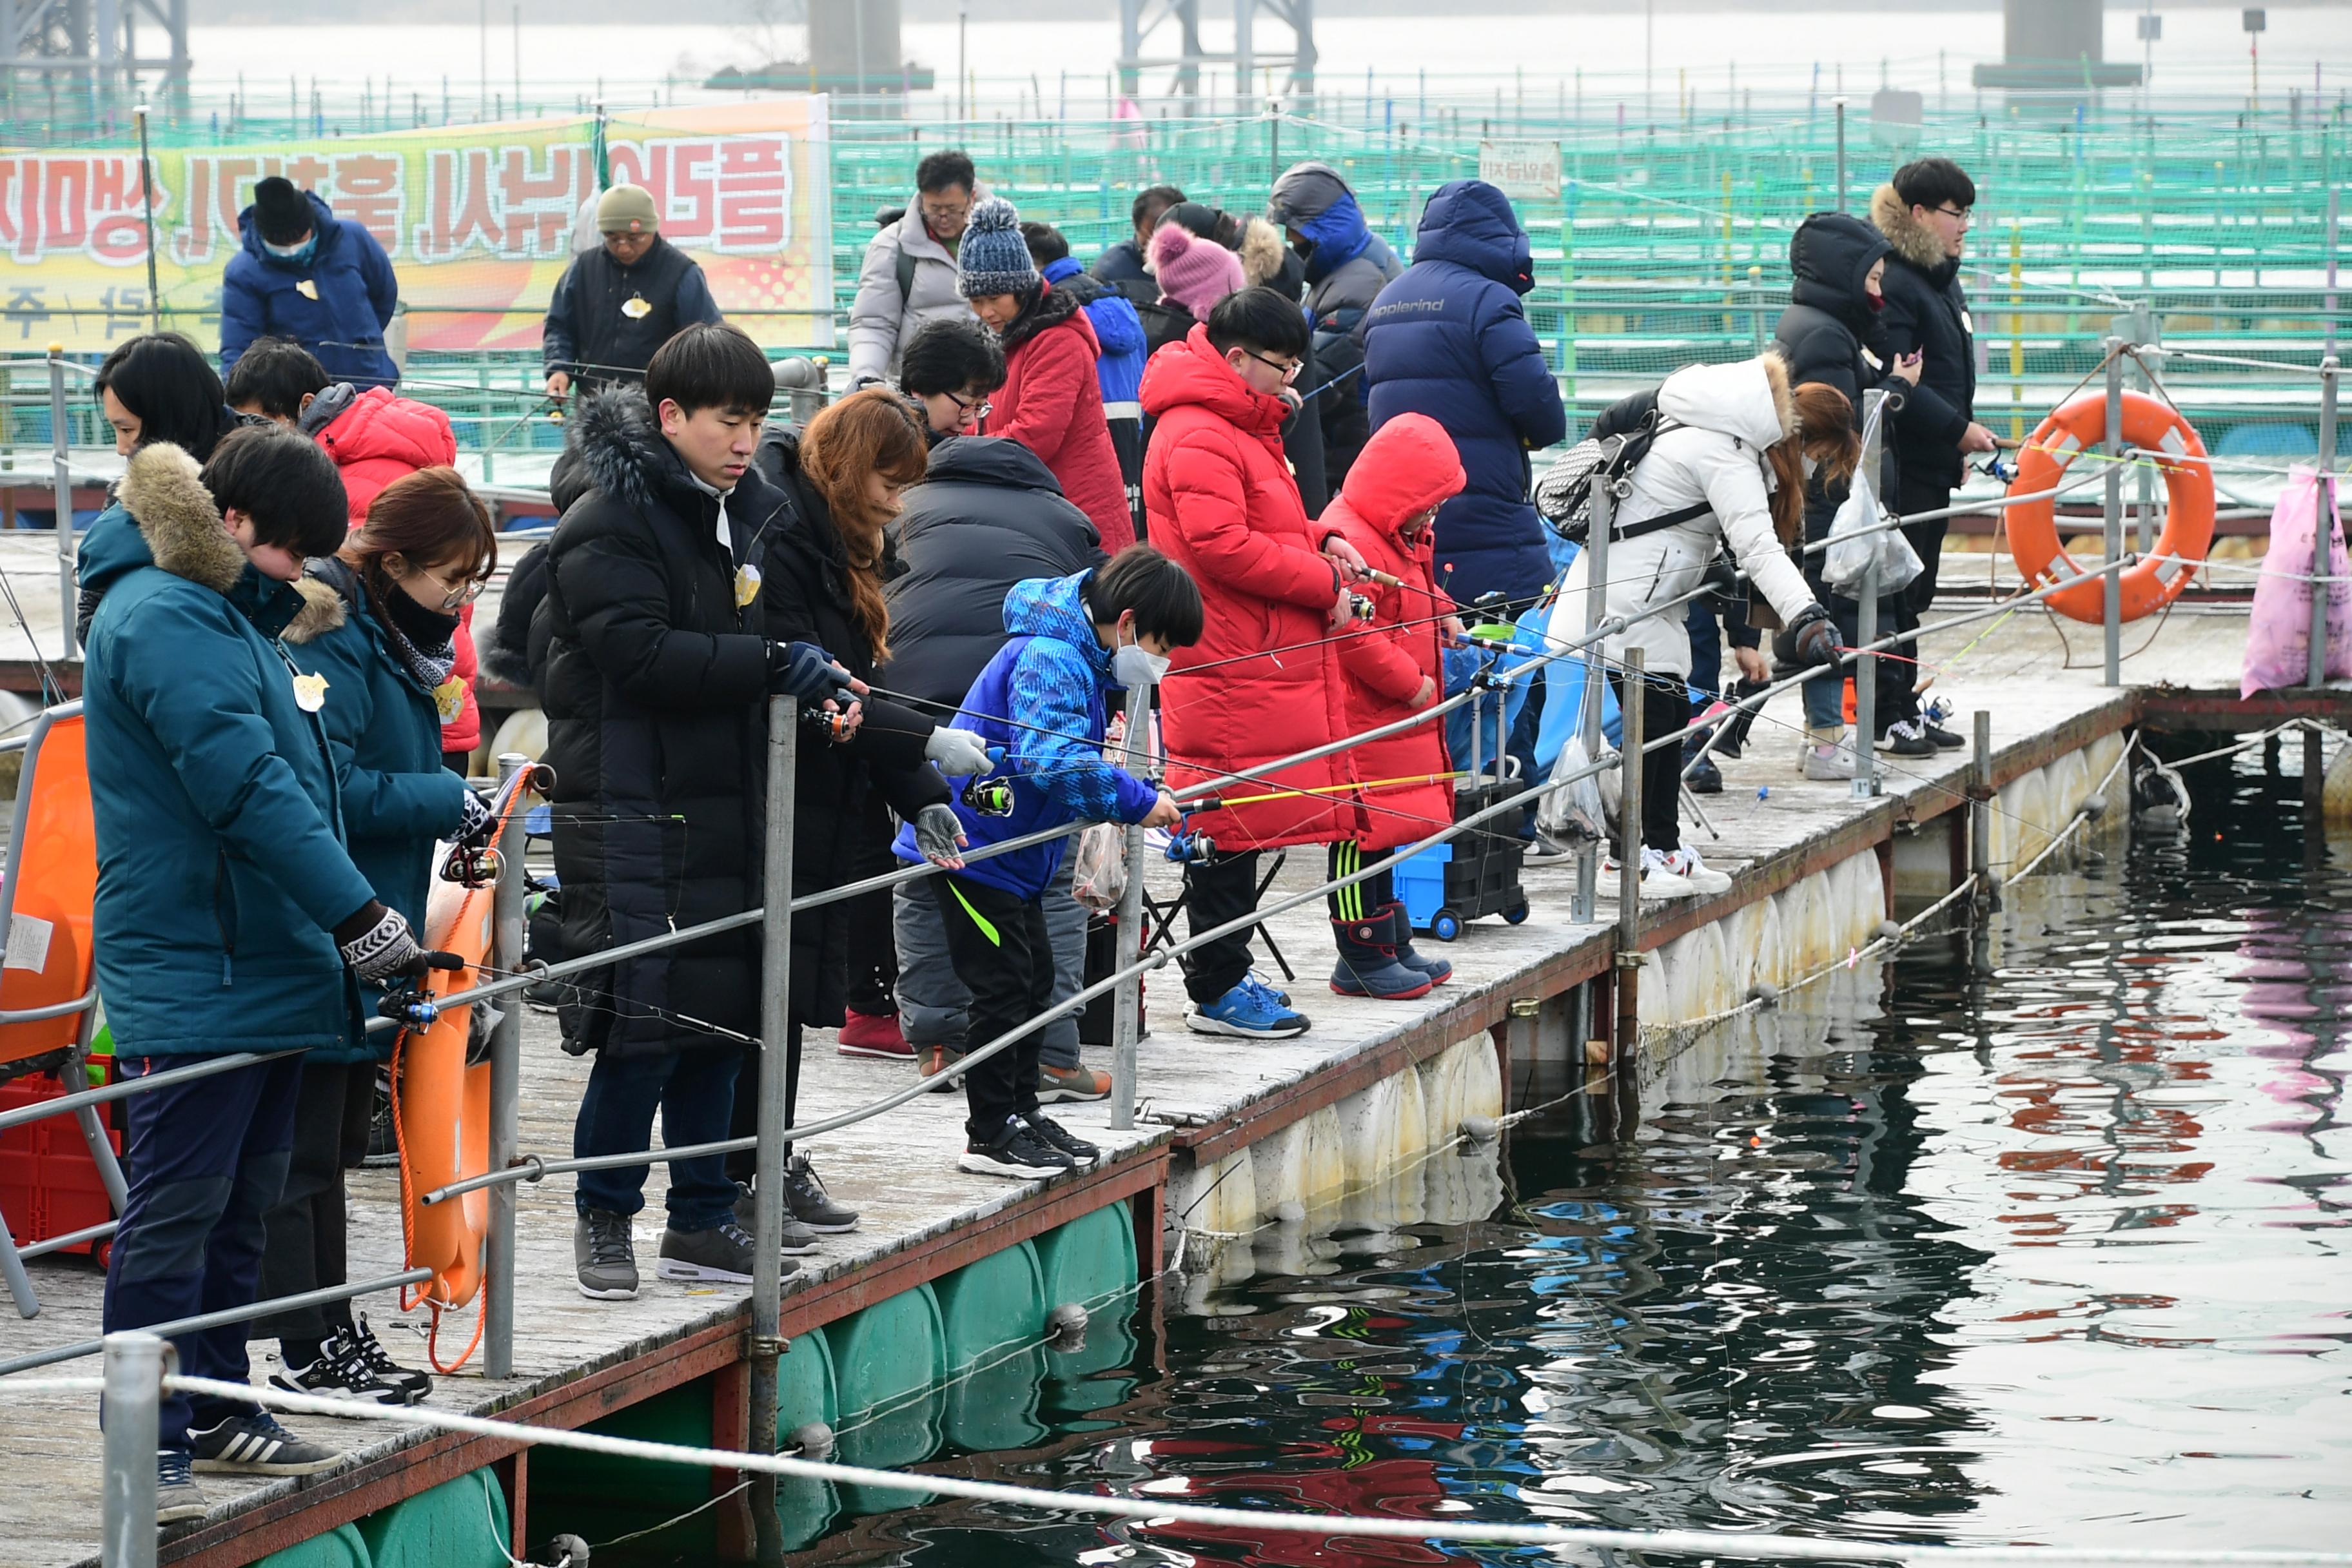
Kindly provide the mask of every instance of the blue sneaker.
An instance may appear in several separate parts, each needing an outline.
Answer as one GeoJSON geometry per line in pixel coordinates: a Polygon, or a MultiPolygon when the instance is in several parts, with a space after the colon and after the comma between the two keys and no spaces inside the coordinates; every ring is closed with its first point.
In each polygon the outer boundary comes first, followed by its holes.
{"type": "Polygon", "coordinates": [[[1275,1000],[1274,993],[1253,977],[1246,977],[1212,1005],[1190,1004],[1184,1016],[1187,1027],[1197,1033],[1256,1039],[1284,1038],[1303,1034],[1310,1027],[1309,1019],[1275,1000]]]}
{"type": "Polygon", "coordinates": [[[1288,993],[1269,984],[1253,969],[1245,974],[1243,984],[1283,1007],[1289,1007],[1292,1000],[1288,993]]]}

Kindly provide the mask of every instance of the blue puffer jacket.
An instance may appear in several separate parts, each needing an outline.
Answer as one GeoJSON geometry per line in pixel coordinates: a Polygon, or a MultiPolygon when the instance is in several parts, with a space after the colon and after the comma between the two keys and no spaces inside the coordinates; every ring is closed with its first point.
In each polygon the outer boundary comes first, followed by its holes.
{"type": "MultiPolygon", "coordinates": [[[[1009,816],[981,816],[956,798],[951,804],[972,850],[1051,827],[1092,821],[1139,822],[1158,799],[1155,788],[1102,760],[1112,657],[1096,637],[1081,595],[1090,572],[1060,578],[1028,579],[1015,584],[1004,602],[1004,624],[1012,638],[994,655],[973,683],[953,726],[974,732],[1004,754],[998,773],[1012,780],[1014,805],[1009,816]]],[[[1055,877],[1069,841],[1066,838],[971,863],[961,875],[1024,899],[1039,898],[1055,877]]],[[[899,859],[921,861],[909,825],[901,828],[893,847],[899,859]]]]}
{"type": "Polygon", "coordinates": [[[314,253],[300,264],[268,254],[249,205],[239,216],[243,247],[224,269],[221,300],[221,371],[224,378],[256,338],[271,334],[293,339],[317,357],[331,380],[348,382],[358,387],[396,384],[400,375],[383,341],[399,297],[394,268],[381,243],[362,225],[338,219],[316,193],[304,193],[313,214],[314,253]]]}
{"type": "Polygon", "coordinates": [[[358,992],[329,932],[374,897],[345,850],[335,781],[320,721],[297,706],[291,668],[277,637],[302,603],[293,588],[254,572],[228,536],[192,458],[162,442],[133,456],[116,502],[91,526],[79,550],[81,583],[101,596],[86,643],[84,700],[99,868],[93,922],[98,982],[120,1054],[174,1056],[342,1046],[360,1027],[358,992]]]}
{"type": "Polygon", "coordinates": [[[1434,530],[1438,586],[1465,605],[1497,588],[1515,600],[1532,599],[1549,581],[1549,563],[1541,525],[1528,499],[1530,452],[1559,442],[1567,429],[1559,390],[1518,300],[1532,286],[1531,248],[1507,197],[1483,181],[1454,181],[1439,187],[1425,206],[1411,268],[1381,290],[1364,323],[1369,411],[1374,430],[1403,412],[1436,417],[1452,437],[1467,473],[1467,488],[1441,509],[1434,530]]]}
{"type": "MultiPolygon", "coordinates": [[[[356,574],[339,559],[312,563],[310,575],[296,585],[305,603],[281,637],[296,667],[328,679],[327,700],[320,715],[336,772],[351,858],[382,901],[399,911],[424,938],[433,852],[436,839],[453,837],[462,821],[464,783],[442,763],[440,718],[433,697],[393,654],[384,629],[364,605],[356,574]]],[[[313,1061],[383,1059],[391,1052],[393,1031],[378,1030],[361,1047],[313,1052],[313,1061]]],[[[363,1008],[373,1017],[382,994],[380,988],[362,987],[363,1008]]]]}
{"type": "Polygon", "coordinates": [[[1066,258],[1046,264],[1042,274],[1055,289],[1075,292],[1080,300],[1101,350],[1097,363],[1097,379],[1108,418],[1140,419],[1139,386],[1148,350],[1147,333],[1134,304],[1115,288],[1082,271],[1076,261],[1066,258]]]}

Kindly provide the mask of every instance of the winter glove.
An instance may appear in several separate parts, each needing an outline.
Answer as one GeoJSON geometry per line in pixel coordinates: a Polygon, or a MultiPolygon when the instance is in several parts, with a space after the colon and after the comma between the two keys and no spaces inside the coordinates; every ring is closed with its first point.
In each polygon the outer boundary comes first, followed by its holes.
{"type": "Polygon", "coordinates": [[[455,966],[454,963],[442,963],[448,955],[429,952],[419,946],[405,919],[390,907],[373,900],[334,929],[333,935],[343,958],[362,983],[374,984],[395,979],[420,977],[428,968],[455,966]]]}
{"type": "Polygon", "coordinates": [[[469,786],[462,790],[463,816],[455,841],[464,847],[478,848],[486,846],[499,820],[481,794],[469,786]]]}
{"type": "Polygon", "coordinates": [[[925,756],[946,777],[967,777],[987,773],[991,765],[989,748],[980,736],[967,730],[943,726],[933,731],[925,744],[925,756]]]}
{"type": "Polygon", "coordinates": [[[943,804],[933,804],[921,807],[915,819],[914,833],[918,848],[929,861],[952,869],[961,868],[962,860],[958,851],[966,842],[960,821],[951,808],[943,804]]]}
{"type": "Polygon", "coordinates": [[[836,699],[847,702],[849,678],[837,667],[831,655],[816,644],[798,641],[768,646],[768,689],[772,693],[789,694],[808,705],[836,699]]]}
{"type": "Polygon", "coordinates": [[[1774,657],[1780,664],[1792,668],[1834,665],[1844,649],[1837,629],[1827,610],[1817,604],[1809,606],[1774,637],[1774,657]]]}

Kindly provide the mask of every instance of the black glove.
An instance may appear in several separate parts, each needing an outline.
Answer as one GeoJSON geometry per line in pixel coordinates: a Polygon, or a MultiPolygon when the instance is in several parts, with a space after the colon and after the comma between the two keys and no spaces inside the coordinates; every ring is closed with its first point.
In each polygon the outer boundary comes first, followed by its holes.
{"type": "Polygon", "coordinates": [[[478,848],[486,845],[497,826],[498,818],[479,792],[467,786],[463,788],[464,812],[455,842],[465,847],[478,848]]]}
{"type": "Polygon", "coordinates": [[[848,677],[836,667],[831,655],[816,644],[796,641],[786,644],[770,644],[768,658],[768,689],[772,693],[789,694],[806,704],[814,705],[827,700],[849,700],[848,677]]]}
{"type": "Polygon", "coordinates": [[[420,947],[404,916],[373,899],[336,928],[332,933],[343,958],[362,983],[380,984],[395,979],[419,977],[430,967],[447,967],[432,962],[442,955],[430,954],[420,947]]]}
{"type": "Polygon", "coordinates": [[[1828,611],[1817,603],[1807,607],[1775,636],[1773,648],[1776,663],[1787,668],[1805,668],[1834,665],[1844,651],[1840,634],[1828,611]]]}

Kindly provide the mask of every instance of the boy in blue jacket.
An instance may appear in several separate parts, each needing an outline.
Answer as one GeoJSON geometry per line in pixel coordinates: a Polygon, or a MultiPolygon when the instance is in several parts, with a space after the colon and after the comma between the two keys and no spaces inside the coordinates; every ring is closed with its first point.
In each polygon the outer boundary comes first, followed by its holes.
{"type": "MultiPolygon", "coordinates": [[[[1023,580],[1007,595],[1003,614],[1010,637],[976,679],[952,727],[971,731],[1001,753],[1013,804],[1008,815],[984,816],[961,802],[927,807],[899,833],[893,849],[905,861],[929,859],[948,868],[927,882],[941,910],[952,967],[971,995],[969,1037],[975,1047],[992,1041],[1047,1010],[1053,984],[1053,960],[1042,901],[1067,848],[1066,837],[965,864],[957,847],[991,845],[1077,823],[1097,820],[1173,827],[1181,814],[1169,794],[1103,760],[1108,690],[1158,681],[1173,649],[1197,642],[1204,624],[1201,593],[1183,569],[1150,546],[1137,544],[1101,568],[1061,578],[1023,580]]],[[[1041,1113],[1037,1095],[1041,1032],[1034,1027],[1009,1047],[972,1066],[965,1074],[968,1144],[959,1163],[964,1171],[1018,1179],[1040,1178],[1094,1163],[1099,1152],[1041,1113]]]]}

